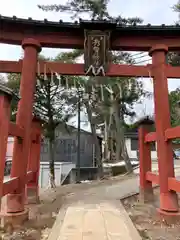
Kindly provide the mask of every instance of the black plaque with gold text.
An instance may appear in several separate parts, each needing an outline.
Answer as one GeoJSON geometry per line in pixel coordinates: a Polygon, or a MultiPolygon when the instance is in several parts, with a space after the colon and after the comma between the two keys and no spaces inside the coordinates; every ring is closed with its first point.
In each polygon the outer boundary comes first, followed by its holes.
{"type": "Polygon", "coordinates": [[[108,69],[108,65],[109,61],[108,62],[109,48],[110,31],[90,30],[85,30],[85,35],[84,50],[85,50],[84,54],[85,62],[85,69],[86,75],[103,76],[105,76],[108,69]]]}

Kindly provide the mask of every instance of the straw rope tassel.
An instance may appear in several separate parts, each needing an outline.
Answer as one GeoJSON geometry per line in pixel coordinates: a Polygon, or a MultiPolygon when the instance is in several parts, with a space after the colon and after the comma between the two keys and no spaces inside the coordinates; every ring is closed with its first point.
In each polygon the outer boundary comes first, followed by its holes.
{"type": "MultiPolygon", "coordinates": [[[[104,125],[105,129],[104,130],[105,141],[107,142],[108,138],[107,140],[108,137],[107,130],[107,122],[105,118],[104,125]]],[[[99,85],[101,86],[101,98],[102,102],[104,102],[104,98],[103,85],[99,85]]]]}
{"type": "Polygon", "coordinates": [[[93,84],[92,87],[92,92],[94,95],[95,90],[93,84]]]}
{"type": "Polygon", "coordinates": [[[58,80],[59,85],[61,88],[61,77],[56,71],[55,73],[56,77],[58,80]]]}
{"type": "Polygon", "coordinates": [[[59,78],[59,85],[61,88],[61,76],[59,76],[58,80],[59,78]]]}
{"type": "Polygon", "coordinates": [[[68,81],[67,77],[65,77],[66,81],[66,89],[69,89],[68,81]]]}
{"type": "Polygon", "coordinates": [[[74,87],[76,90],[76,80],[74,78],[74,87]]]}
{"type": "Polygon", "coordinates": [[[92,87],[92,99],[95,100],[95,92],[93,84],[92,87]]]}
{"type": "Polygon", "coordinates": [[[54,84],[54,77],[53,79],[54,75],[52,70],[51,72],[51,82],[53,86],[54,84]]]}
{"type": "Polygon", "coordinates": [[[101,84],[101,100],[104,101],[104,97],[103,86],[101,84]]]}
{"type": "Polygon", "coordinates": [[[40,62],[38,60],[37,65],[37,75],[40,76],[40,62]]]}
{"type": "MultiPolygon", "coordinates": [[[[111,103],[113,102],[113,91],[111,86],[110,85],[111,93],[110,95],[111,103]]],[[[111,106],[110,110],[110,113],[113,114],[113,108],[111,106]]]]}
{"type": "Polygon", "coordinates": [[[40,79],[37,78],[37,86],[40,87],[41,87],[41,83],[40,79]]]}
{"type": "Polygon", "coordinates": [[[46,64],[44,62],[44,80],[47,80],[46,68],[46,64]]]}
{"type": "MultiPolygon", "coordinates": [[[[38,76],[40,76],[40,64],[38,60],[37,65],[37,77],[38,76]]],[[[37,86],[41,87],[41,82],[38,77],[37,78],[37,86]]]]}
{"type": "Polygon", "coordinates": [[[148,71],[150,80],[153,81],[153,79],[151,75],[151,71],[149,69],[148,71]]]}

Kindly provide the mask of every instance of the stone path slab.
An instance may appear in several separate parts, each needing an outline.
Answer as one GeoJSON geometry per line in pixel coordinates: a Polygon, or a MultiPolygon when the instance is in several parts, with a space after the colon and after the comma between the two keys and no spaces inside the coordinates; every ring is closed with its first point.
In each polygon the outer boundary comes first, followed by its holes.
{"type": "Polygon", "coordinates": [[[74,204],[68,207],[64,216],[64,221],[57,223],[56,228],[52,231],[56,234],[51,234],[48,239],[51,240],[133,240],[140,240],[141,238],[138,233],[125,210],[120,201],[111,201],[97,202],[91,203],[81,202],[74,204]]]}
{"type": "MultiPolygon", "coordinates": [[[[132,193],[137,193],[139,190],[139,175],[137,177],[123,181],[118,182],[111,184],[108,186],[98,186],[94,189],[90,189],[84,192],[83,196],[77,196],[76,203],[71,204],[63,207],[60,211],[52,230],[49,236],[48,240],[140,240],[141,238],[124,208],[119,200],[132,193]]],[[[180,161],[177,161],[175,165],[175,170],[176,176],[180,176],[180,161]]],[[[157,170],[157,164],[155,161],[152,165],[153,172],[157,170]]],[[[139,169],[135,170],[136,175],[139,173],[139,169]]]]}

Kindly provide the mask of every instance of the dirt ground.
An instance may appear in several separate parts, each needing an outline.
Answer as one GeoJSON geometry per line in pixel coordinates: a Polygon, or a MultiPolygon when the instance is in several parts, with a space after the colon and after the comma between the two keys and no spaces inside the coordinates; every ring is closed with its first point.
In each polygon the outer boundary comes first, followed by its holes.
{"type": "Polygon", "coordinates": [[[128,175],[126,176],[120,176],[100,181],[95,181],[87,183],[66,185],[56,188],[56,190],[50,189],[42,190],[40,195],[41,197],[39,204],[33,205],[28,206],[30,210],[29,215],[29,220],[22,226],[18,226],[18,229],[13,229],[11,225],[7,225],[4,229],[0,229],[0,239],[5,240],[46,240],[56,219],[56,217],[62,205],[66,202],[68,197],[68,201],[77,201],[79,194],[85,190],[93,188],[102,185],[102,186],[112,184],[117,181],[124,180],[134,177],[134,175],[128,175]]]}
{"type": "Polygon", "coordinates": [[[123,204],[130,217],[138,230],[143,240],[175,240],[180,240],[180,225],[179,223],[173,224],[168,224],[165,220],[161,221],[158,215],[156,210],[159,206],[159,199],[158,201],[159,193],[159,188],[155,188],[154,191],[155,195],[155,199],[153,203],[144,204],[140,204],[138,200],[139,196],[138,195],[127,198],[123,200],[122,201],[123,204]]]}

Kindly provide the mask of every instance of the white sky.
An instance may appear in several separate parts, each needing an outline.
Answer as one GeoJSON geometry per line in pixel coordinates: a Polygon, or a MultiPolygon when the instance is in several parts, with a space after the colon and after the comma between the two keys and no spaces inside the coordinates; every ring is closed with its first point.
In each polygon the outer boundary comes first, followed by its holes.
{"type": "MultiPolygon", "coordinates": [[[[109,10],[110,14],[115,16],[120,14],[124,17],[134,17],[138,16],[144,20],[144,24],[150,23],[155,25],[164,24],[168,25],[173,24],[178,18],[178,14],[173,12],[172,7],[178,0],[111,0],[109,6],[109,10]]],[[[45,18],[49,20],[55,21],[59,21],[61,19],[64,21],[71,21],[70,17],[65,13],[44,12],[37,8],[37,4],[55,4],[68,2],[65,0],[33,0],[29,1],[25,0],[7,0],[5,1],[1,0],[0,9],[0,15],[12,17],[14,15],[18,17],[25,18],[32,17],[33,19],[42,20],[45,18]]],[[[0,60],[17,60],[21,57],[22,51],[20,46],[11,46],[3,44],[0,44],[0,60]]],[[[151,113],[153,110],[153,105],[152,100],[147,100],[141,106],[137,106],[136,109],[139,115],[144,114],[144,109],[146,109],[146,113],[151,113]]],[[[59,51],[59,49],[43,49],[42,53],[46,56],[51,57],[55,56],[59,51]]],[[[180,80],[169,80],[169,90],[172,90],[179,86],[180,86],[180,80]]],[[[144,78],[145,84],[145,88],[152,91],[152,85],[150,80],[144,78]]]]}

